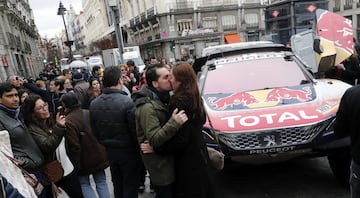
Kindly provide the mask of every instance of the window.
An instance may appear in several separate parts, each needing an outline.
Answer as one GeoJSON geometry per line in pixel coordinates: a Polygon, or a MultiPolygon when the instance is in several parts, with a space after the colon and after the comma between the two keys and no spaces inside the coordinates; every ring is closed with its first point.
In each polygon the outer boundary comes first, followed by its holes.
{"type": "Polygon", "coordinates": [[[177,28],[178,32],[182,32],[184,30],[188,30],[192,29],[192,19],[179,19],[181,20],[177,20],[177,28]]]}
{"type": "Polygon", "coordinates": [[[246,14],[245,16],[245,20],[246,24],[258,24],[258,14],[252,13],[254,14],[246,14]]]}
{"type": "Polygon", "coordinates": [[[353,0],[345,0],[344,7],[346,9],[351,9],[352,8],[353,0]]]}
{"type": "Polygon", "coordinates": [[[236,17],[233,15],[224,15],[226,16],[222,16],[222,22],[224,31],[225,30],[232,29],[236,28],[236,17]]]}
{"type": "Polygon", "coordinates": [[[202,20],[202,27],[206,29],[216,29],[217,27],[217,17],[215,16],[211,17],[203,17],[202,20]]]}
{"type": "Polygon", "coordinates": [[[341,2],[341,0],[334,0],[334,9],[337,8],[335,9],[340,10],[341,2]]]}

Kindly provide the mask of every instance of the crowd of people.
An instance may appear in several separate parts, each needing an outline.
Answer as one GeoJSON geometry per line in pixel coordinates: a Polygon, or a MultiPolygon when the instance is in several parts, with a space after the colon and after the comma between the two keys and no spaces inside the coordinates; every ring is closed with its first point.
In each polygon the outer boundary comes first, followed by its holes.
{"type": "MultiPolygon", "coordinates": [[[[9,76],[7,82],[0,83],[0,133],[0,141],[9,140],[11,149],[0,149],[15,158],[22,169],[35,176],[44,189],[36,192],[36,197],[57,197],[62,191],[70,197],[101,198],[111,197],[106,181],[105,168],[110,167],[111,176],[115,197],[136,198],[144,189],[145,176],[148,172],[150,176],[151,189],[155,190],[155,198],[197,198],[216,197],[216,193],[211,175],[212,171],[209,161],[206,145],[202,138],[201,130],[206,118],[196,79],[196,75],[191,65],[186,62],[177,62],[171,67],[162,61],[154,60],[140,73],[133,61],[103,69],[95,65],[91,72],[64,69],[62,74],[49,79],[38,79],[33,81],[14,75],[9,76]],[[60,161],[64,174],[59,180],[49,182],[44,167],[55,160],[60,161]],[[93,189],[90,183],[90,175],[94,180],[97,189],[93,189]]],[[[21,189],[21,184],[12,182],[0,167],[0,176],[6,183],[6,193],[12,194],[17,193],[19,197],[27,197],[21,189]]],[[[30,193],[33,197],[35,191],[30,193]]]]}

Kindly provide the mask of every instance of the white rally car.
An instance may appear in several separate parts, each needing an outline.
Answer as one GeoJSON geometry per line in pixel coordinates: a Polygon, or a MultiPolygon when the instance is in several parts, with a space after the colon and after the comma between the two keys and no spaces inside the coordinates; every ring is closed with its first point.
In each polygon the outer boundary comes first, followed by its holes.
{"type": "Polygon", "coordinates": [[[269,42],[249,42],[245,43],[222,45],[206,51],[205,56],[195,61],[194,68],[197,72],[199,86],[208,118],[203,131],[209,146],[221,148],[227,158],[246,163],[266,163],[276,161],[282,161],[303,156],[327,156],[334,173],[342,182],[347,182],[350,160],[348,150],[349,142],[348,138],[341,139],[334,136],[333,125],[342,94],[351,86],[338,80],[330,79],[316,79],[307,66],[289,49],[280,44],[276,44],[269,42]]]}

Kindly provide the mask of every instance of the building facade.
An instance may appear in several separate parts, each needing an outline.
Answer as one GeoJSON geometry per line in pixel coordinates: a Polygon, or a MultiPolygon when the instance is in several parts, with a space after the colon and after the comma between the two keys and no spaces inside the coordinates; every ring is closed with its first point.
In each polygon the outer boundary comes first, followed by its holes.
{"type": "Polygon", "coordinates": [[[314,12],[317,8],[321,8],[341,15],[351,20],[352,20],[353,32],[354,37],[358,42],[360,38],[360,0],[321,0],[317,1],[299,0],[279,0],[275,1],[272,1],[272,4],[266,8],[266,15],[265,20],[267,32],[270,36],[273,41],[281,43],[286,43],[293,34],[299,33],[305,30],[312,28],[314,17],[314,12]]]}
{"type": "Polygon", "coordinates": [[[0,81],[4,82],[10,74],[15,74],[27,77],[35,77],[43,68],[43,56],[40,51],[40,37],[36,28],[32,11],[27,0],[0,0],[0,55],[1,59],[0,64],[0,81]]]}
{"type": "Polygon", "coordinates": [[[121,0],[121,13],[122,18],[121,23],[122,29],[126,31],[128,35],[128,46],[135,45],[140,46],[143,57],[146,60],[153,56],[158,58],[164,57],[171,61],[178,60],[185,60],[191,58],[199,57],[203,48],[210,46],[241,41],[252,41],[263,40],[265,35],[264,10],[269,1],[255,0],[167,0],[132,0],[134,1],[121,0]]]}
{"type": "Polygon", "coordinates": [[[341,0],[333,0],[329,1],[329,10],[333,12],[337,13],[351,20],[352,20],[353,29],[354,35],[354,36],[358,42],[360,38],[360,0],[347,0],[345,1],[341,0]]]}
{"type": "Polygon", "coordinates": [[[326,0],[311,1],[303,0],[286,0],[284,1],[274,2],[270,5],[266,7],[265,21],[266,25],[267,34],[269,37],[268,39],[278,43],[286,44],[290,41],[290,37],[295,34],[300,33],[313,27],[315,16],[315,11],[319,8],[323,9],[328,10],[328,1],[326,0]]]}
{"type": "Polygon", "coordinates": [[[85,22],[83,30],[84,31],[84,35],[86,35],[83,40],[84,46],[85,44],[88,48],[87,54],[88,53],[96,53],[97,49],[93,49],[96,47],[91,44],[101,39],[104,35],[105,31],[106,33],[108,29],[108,23],[106,19],[105,1],[101,0],[102,1],[96,0],[97,1],[91,0],[82,0],[82,4],[84,11],[84,16],[85,22]]]}

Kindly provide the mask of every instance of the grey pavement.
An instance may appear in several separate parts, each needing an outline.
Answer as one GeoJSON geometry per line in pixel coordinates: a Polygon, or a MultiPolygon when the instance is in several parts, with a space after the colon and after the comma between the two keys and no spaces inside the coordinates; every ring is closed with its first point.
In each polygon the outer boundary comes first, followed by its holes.
{"type": "MultiPolygon", "coordinates": [[[[139,194],[138,198],[153,198],[155,197],[155,193],[150,193],[150,186],[149,177],[147,174],[146,178],[145,187],[145,191],[143,193],[139,193],[139,194]]],[[[110,197],[113,198],[114,198],[114,194],[113,187],[112,183],[111,178],[110,168],[107,168],[105,171],[107,179],[108,186],[110,193],[110,197]]],[[[91,183],[94,189],[95,189],[95,185],[92,178],[91,179],[91,183]]]]}

